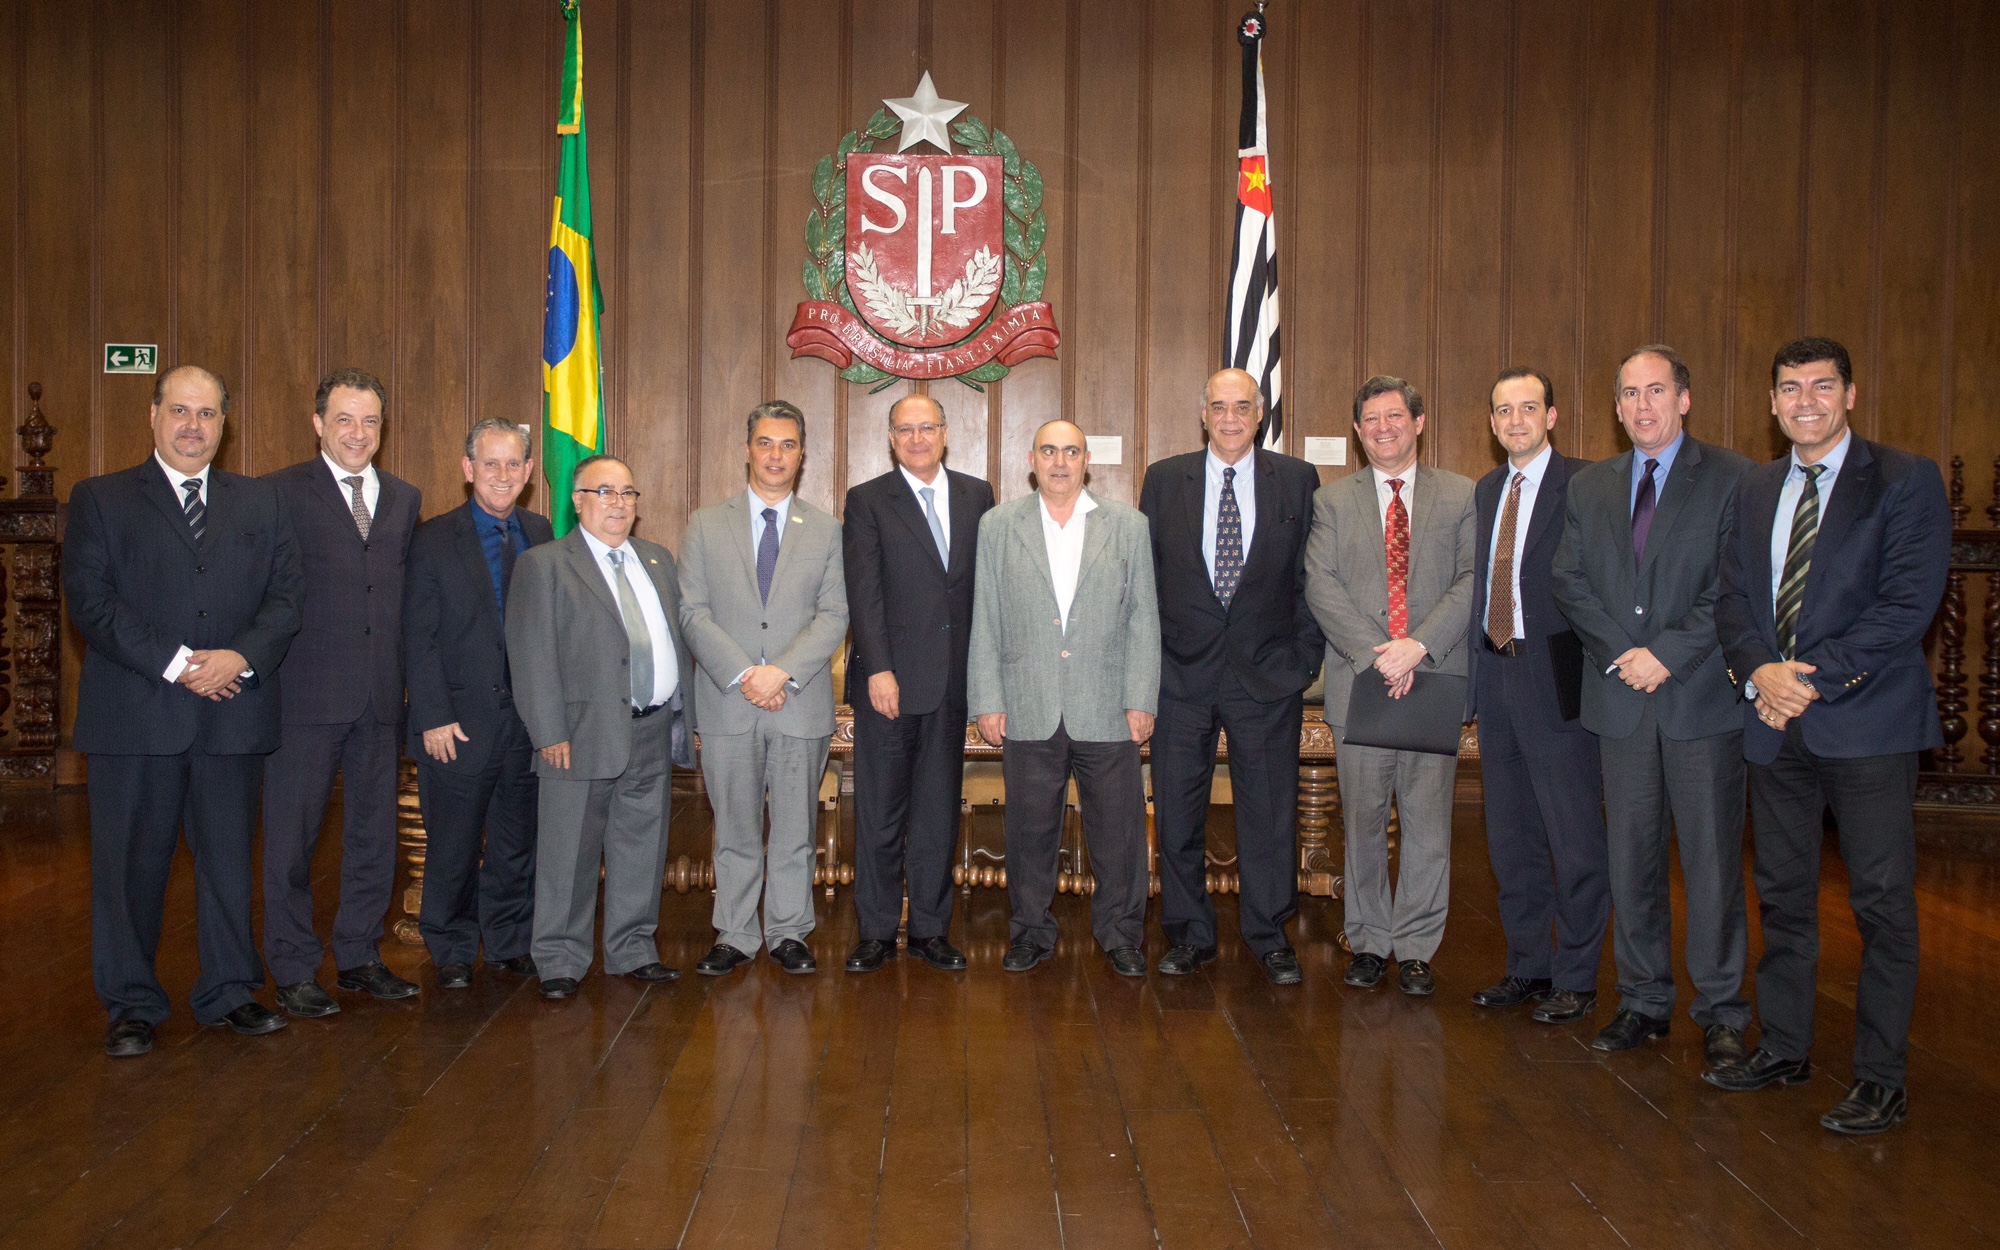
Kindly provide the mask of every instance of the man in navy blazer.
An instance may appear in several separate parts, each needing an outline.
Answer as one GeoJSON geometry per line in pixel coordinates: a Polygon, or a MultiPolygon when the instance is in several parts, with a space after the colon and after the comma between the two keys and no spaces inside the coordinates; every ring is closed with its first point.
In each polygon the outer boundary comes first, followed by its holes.
{"type": "Polygon", "coordinates": [[[342,777],[343,828],[339,901],[331,932],[338,987],[392,1000],[417,994],[417,986],[389,972],[380,959],[379,944],[393,889],[396,843],[396,795],[403,699],[401,612],[407,548],[422,506],[418,489],[374,466],[387,402],[381,382],[361,369],[341,369],[320,381],[312,422],[320,446],[312,458],[266,476],[285,499],[297,533],[306,582],[304,622],[282,670],[284,740],[269,762],[264,795],[264,947],[283,1009],[297,1017],[331,1016],[339,1005],[315,980],[325,952],[314,925],[311,868],[335,773],[342,777]]]}
{"type": "Polygon", "coordinates": [[[159,378],[150,413],[155,453],[136,467],[78,482],[68,505],[63,577],[69,613],[86,642],[72,744],[89,757],[93,977],[110,1019],[105,1052],[116,1058],[145,1054],[170,1008],[154,968],[171,865],[183,830],[193,855],[200,971],[191,997],[196,1022],[251,1035],[277,1031],[286,1021],[251,997],[265,982],[252,928],[252,852],[259,782],[280,735],[278,673],[301,617],[302,572],[285,502],[270,484],[213,468],[229,402],[223,382],[206,369],[182,365],[159,378]]]}
{"type": "Polygon", "coordinates": [[[1227,735],[1240,880],[1239,927],[1245,944],[1275,985],[1297,985],[1304,977],[1284,927],[1297,910],[1296,792],[1304,691],[1320,666],[1326,643],[1305,597],[1305,559],[1319,473],[1304,461],[1256,447],[1266,404],[1257,380],[1241,369],[1215,373],[1204,387],[1201,412],[1208,448],[1161,460],[1147,470],[1139,504],[1149,523],[1161,622],[1161,691],[1151,753],[1162,889],[1161,923],[1171,946],[1157,967],[1165,975],[1186,975],[1218,957],[1216,913],[1206,887],[1206,828],[1219,730],[1227,735]]]}
{"type": "Polygon", "coordinates": [[[1846,1135],[1885,1131],[1907,1116],[1906,1053],[1919,956],[1912,807],[1921,752],[1944,741],[1923,640],[1943,593],[1950,559],[1951,519],[1941,475],[1932,460],[1859,438],[1847,426],[1856,395],[1848,351],[1830,338],[1803,338],[1781,347],[1773,362],[1772,410],[1792,446],[1788,454],[1747,474],[1736,497],[1736,527],[1724,551],[1716,622],[1731,676],[1745,694],[1744,738],[1755,832],[1754,870],[1765,944],[1756,979],[1762,1030],[1759,1046],[1742,1067],[1704,1075],[1720,1088],[1738,1091],[1809,1081],[1815,997],[1822,814],[1831,805],[1850,882],[1848,896],[1864,946],[1855,1003],[1854,1079],[1846,1097],[1820,1119],[1823,1126],[1846,1135]]]}
{"type": "Polygon", "coordinates": [[[988,482],[943,467],[949,432],[944,407],[930,395],[908,395],[890,408],[889,431],[895,464],[890,471],[848,490],[843,519],[843,563],[853,642],[845,694],[855,716],[855,904],[859,942],[844,965],[851,972],[873,972],[894,956],[907,885],[910,950],[933,968],[964,970],[966,957],[947,940],[952,912],[951,858],[957,842],[967,713],[967,666],[979,521],[995,502],[988,482]]]}
{"type": "Polygon", "coordinates": [[[462,470],[472,490],[467,503],[419,525],[411,540],[402,616],[408,695],[407,753],[417,762],[419,797],[427,838],[419,927],[444,990],[468,988],[483,947],[486,963],[523,977],[537,973],[530,951],[535,883],[538,786],[533,748],[513,699],[504,632],[506,596],[517,556],[553,539],[550,521],[515,505],[534,470],[526,430],[501,418],[478,421],[467,434],[462,470]]]}
{"type": "Polygon", "coordinates": [[[1472,997],[1479,1007],[1501,1008],[1541,999],[1532,1016],[1545,1024],[1581,1020],[1595,1010],[1597,971],[1611,905],[1597,740],[1578,719],[1581,647],[1554,598],[1552,565],[1562,534],[1570,478],[1588,463],[1557,453],[1548,438],[1558,419],[1551,380],[1535,369],[1516,367],[1501,373],[1490,395],[1490,426],[1509,458],[1479,481],[1475,489],[1477,520],[1468,718],[1478,722],[1487,840],[1507,947],[1505,977],[1472,997]]]}

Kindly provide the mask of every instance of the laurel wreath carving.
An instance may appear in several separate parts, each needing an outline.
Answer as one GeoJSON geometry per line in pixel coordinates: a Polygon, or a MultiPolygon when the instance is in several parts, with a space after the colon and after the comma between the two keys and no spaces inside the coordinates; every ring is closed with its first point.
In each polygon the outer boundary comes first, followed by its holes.
{"type": "Polygon", "coordinates": [[[983,247],[968,260],[964,275],[951,283],[936,306],[913,306],[907,293],[893,288],[881,277],[873,252],[863,243],[849,256],[847,271],[851,284],[858,286],[872,313],[899,334],[923,339],[968,329],[988,298],[992,296],[1001,283],[1001,262],[990,248],[983,247]]]}
{"type": "MultiPolygon", "coordinates": [[[[961,321],[946,321],[944,307],[922,310],[931,322],[969,333],[978,330],[971,317],[992,293],[987,266],[999,269],[999,309],[1040,299],[1046,278],[1046,218],[1042,211],[1043,180],[1034,164],[1021,155],[1010,137],[970,115],[952,125],[953,138],[970,154],[1000,156],[1002,164],[1004,258],[995,258],[987,248],[969,262],[966,275],[946,289],[945,304],[964,308],[961,321]]],[[[859,316],[849,284],[850,271],[876,315],[891,324],[899,324],[873,302],[868,283],[887,293],[871,260],[866,281],[861,271],[862,246],[851,257],[845,248],[846,162],[853,153],[873,151],[875,143],[895,137],[901,125],[887,109],[878,109],[864,126],[844,136],[834,153],[821,158],[814,170],[812,183],[816,206],[807,218],[803,284],[811,299],[836,301],[859,316]]],[[[839,374],[850,382],[892,384],[897,378],[859,360],[839,374]]],[[[958,378],[976,391],[1008,374],[1008,366],[992,361],[958,378]]]]}

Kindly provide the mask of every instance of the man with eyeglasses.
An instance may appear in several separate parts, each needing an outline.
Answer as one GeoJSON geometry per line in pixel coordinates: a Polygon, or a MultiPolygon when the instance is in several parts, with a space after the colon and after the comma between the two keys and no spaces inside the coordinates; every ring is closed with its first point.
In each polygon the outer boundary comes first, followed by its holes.
{"type": "Polygon", "coordinates": [[[965,684],[973,602],[974,557],[980,520],[995,502],[988,482],[943,467],[949,430],[943,406],[933,396],[912,394],[892,405],[888,418],[894,468],[847,493],[843,531],[844,565],[853,639],[846,686],[855,719],[855,903],[859,942],[845,964],[848,972],[872,972],[897,955],[895,939],[907,884],[910,950],[935,969],[964,970],[967,959],[948,939],[952,910],[951,858],[957,841],[967,704],[965,684]]]}
{"type": "Polygon", "coordinates": [[[1013,912],[1004,970],[1025,973],[1054,955],[1058,927],[1051,911],[1068,785],[1075,778],[1095,889],[1091,897],[1092,933],[1119,976],[1144,977],[1143,924],[1148,894],[1144,797],[1138,748],[1153,734],[1160,682],[1160,624],[1150,543],[1144,515],[1125,505],[1095,498],[1084,488],[1089,459],[1083,430],[1061,419],[1038,428],[1029,454],[1038,492],[997,506],[980,525],[967,699],[983,739],[1003,749],[1007,883],[1013,912]]]}
{"type": "Polygon", "coordinates": [[[695,703],[703,772],[714,811],[715,944],[696,966],[703,976],[725,976],[764,948],[785,972],[802,976],[818,969],[806,939],[813,929],[814,811],[834,727],[832,657],[847,632],[848,614],[838,521],[793,493],[804,456],[805,420],[798,407],[781,400],[762,403],[750,412],[745,430],[749,488],[690,516],[681,565],[682,625],[699,666],[695,703]]]}
{"type": "Polygon", "coordinates": [[[1245,944],[1274,985],[1299,985],[1303,973],[1284,928],[1297,909],[1296,795],[1304,692],[1321,664],[1324,641],[1305,598],[1305,553],[1319,473],[1305,462],[1256,445],[1266,405],[1257,381],[1244,370],[1226,369],[1207,380],[1199,413],[1208,447],[1157,462],[1146,473],[1140,506],[1149,521],[1161,612],[1162,660],[1159,711],[1151,752],[1162,883],[1161,923],[1171,947],[1157,967],[1165,975],[1188,975],[1218,956],[1215,909],[1206,889],[1206,825],[1219,731],[1227,734],[1240,881],[1239,926],[1245,944]]]}
{"type": "Polygon", "coordinates": [[[680,973],[660,960],[656,940],[671,800],[669,761],[692,767],[692,746],[685,713],[693,677],[692,657],[680,627],[677,563],[668,549],[632,535],[640,495],[627,464],[609,455],[593,455],[576,464],[572,483],[579,528],[518,555],[507,594],[505,629],[514,703],[538,753],[538,838],[531,952],[545,1000],[572,998],[591,963],[600,865],[604,892],[604,973],[650,984],[674,980],[680,973]]]}

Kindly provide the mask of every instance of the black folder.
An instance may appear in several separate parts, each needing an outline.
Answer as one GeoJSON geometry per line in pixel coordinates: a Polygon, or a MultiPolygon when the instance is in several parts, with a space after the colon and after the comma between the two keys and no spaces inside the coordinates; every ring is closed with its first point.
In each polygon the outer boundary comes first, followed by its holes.
{"type": "Polygon", "coordinates": [[[1387,684],[1379,672],[1371,668],[1356,675],[1351,688],[1345,735],[1345,744],[1457,756],[1467,699],[1467,679],[1461,676],[1419,671],[1414,674],[1411,689],[1402,699],[1390,699],[1387,684]]]}

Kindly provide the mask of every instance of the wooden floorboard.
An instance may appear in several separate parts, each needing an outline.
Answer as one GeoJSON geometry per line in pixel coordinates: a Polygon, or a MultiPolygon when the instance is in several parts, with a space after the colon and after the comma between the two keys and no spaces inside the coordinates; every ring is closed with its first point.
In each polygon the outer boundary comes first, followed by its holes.
{"type": "MultiPolygon", "coordinates": [[[[1293,928],[1307,982],[1278,991],[1232,937],[1216,963],[1191,978],[1118,978],[1091,942],[1086,900],[1060,898],[1058,956],[1028,975],[1005,974],[1006,893],[959,894],[954,936],[970,953],[971,971],[948,975],[906,957],[867,977],[840,971],[855,934],[849,895],[819,896],[818,975],[788,978],[765,958],[721,981],[691,975],[712,937],[707,894],[663,896],[661,955],[690,974],[664,987],[587,977],[574,1000],[545,1004],[532,983],[481,968],[470,992],[442,993],[422,950],[386,943],[389,964],[424,988],[418,1000],[386,1004],[343,993],[341,1015],[258,1040],[192,1026],[183,1001],[195,975],[191,879],[184,854],[171,890],[160,972],[177,1002],[153,1055],[132,1062],[102,1058],[103,1016],[90,985],[87,815],[82,795],[5,792],[0,809],[0,1248],[94,1246],[635,1248],[1305,1250],[1316,1247],[1827,1247],[2000,1250],[2000,1182],[1990,1128],[2000,1117],[1992,1039],[2000,1025],[2000,865],[1923,852],[1919,876],[1924,972],[1912,1031],[1910,1123],[1871,1141],[1838,1140],[1815,1123],[1846,1083],[1860,949],[1837,856],[1826,859],[1815,1079],[1803,1087],[1729,1097],[1699,1082],[1701,1038],[1682,1008],[1666,1041],[1617,1057],[1587,1049],[1616,997],[1607,954],[1597,1017],[1566,1029],[1472,1008],[1467,995],[1497,976],[1504,951],[1477,803],[1456,809],[1453,908],[1430,1001],[1342,986],[1338,902],[1306,899],[1293,928]]],[[[315,878],[323,897],[338,879],[337,839],[325,839],[315,878]]],[[[1155,904],[1148,956],[1162,951],[1155,904]]]]}

